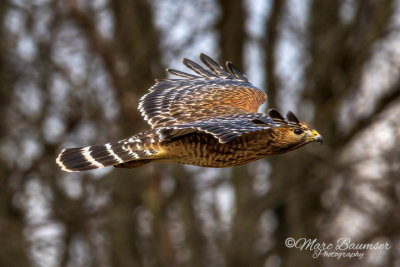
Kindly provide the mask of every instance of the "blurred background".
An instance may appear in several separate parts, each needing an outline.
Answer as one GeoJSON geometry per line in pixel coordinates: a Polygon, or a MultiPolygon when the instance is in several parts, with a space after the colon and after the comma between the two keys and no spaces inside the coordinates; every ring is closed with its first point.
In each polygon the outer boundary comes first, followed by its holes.
{"type": "Polygon", "coordinates": [[[400,266],[400,0],[307,0],[93,0],[1,0],[0,8],[0,266],[328,266],[400,266]],[[64,173],[55,165],[55,158],[62,148],[116,141],[148,128],[137,110],[138,100],[158,78],[166,78],[165,68],[170,67],[184,70],[180,60],[185,56],[198,62],[200,51],[222,63],[229,59],[244,72],[254,84],[268,93],[266,109],[274,107],[284,113],[291,109],[302,120],[311,123],[324,137],[325,145],[312,144],[288,154],[262,160],[241,167],[217,169],[177,165],[151,164],[131,170],[109,168],[83,173],[64,173]],[[362,259],[312,258],[312,251],[286,248],[285,241],[287,237],[316,239],[320,242],[334,242],[341,237],[348,237],[357,243],[390,242],[391,250],[366,250],[362,259]]]}

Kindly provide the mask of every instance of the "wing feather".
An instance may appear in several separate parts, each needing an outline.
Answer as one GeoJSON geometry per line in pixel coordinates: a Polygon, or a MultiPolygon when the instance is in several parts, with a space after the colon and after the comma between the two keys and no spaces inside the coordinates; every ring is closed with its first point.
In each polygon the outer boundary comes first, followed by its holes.
{"type": "Polygon", "coordinates": [[[250,113],[246,114],[236,114],[220,117],[208,119],[205,119],[189,123],[175,125],[171,127],[161,127],[156,131],[159,134],[160,140],[165,141],[191,133],[196,132],[201,132],[211,134],[222,143],[226,143],[237,137],[250,132],[260,131],[269,129],[273,127],[278,127],[271,118],[264,114],[258,113],[250,113]],[[254,123],[255,119],[259,122],[264,122],[263,124],[259,123],[254,123]]]}
{"type": "Polygon", "coordinates": [[[233,78],[229,73],[210,57],[202,53],[201,52],[200,57],[201,61],[211,70],[219,77],[227,79],[233,79],[233,78]]]}
{"type": "Polygon", "coordinates": [[[226,64],[227,67],[230,72],[236,79],[246,82],[248,82],[248,80],[246,76],[241,72],[240,73],[239,69],[230,62],[228,61],[226,64]]]}
{"type": "Polygon", "coordinates": [[[174,75],[189,79],[197,79],[202,77],[195,75],[183,72],[178,70],[172,69],[167,69],[167,73],[168,72],[174,75]]]}
{"type": "Polygon", "coordinates": [[[168,70],[173,74],[187,79],[170,79],[158,81],[150,90],[150,92],[142,97],[139,104],[139,109],[147,122],[154,128],[186,123],[233,114],[256,113],[258,109],[265,101],[267,96],[259,89],[251,84],[243,74],[235,67],[230,63],[227,64],[230,74],[208,56],[202,54],[200,57],[203,62],[211,71],[206,70],[198,64],[188,59],[184,59],[184,64],[201,76],[194,75],[175,70],[168,70]]]}
{"type": "Polygon", "coordinates": [[[191,69],[200,75],[207,78],[216,78],[219,77],[209,71],[205,69],[201,66],[193,61],[186,58],[183,59],[183,64],[187,66],[187,67],[191,69]]]}

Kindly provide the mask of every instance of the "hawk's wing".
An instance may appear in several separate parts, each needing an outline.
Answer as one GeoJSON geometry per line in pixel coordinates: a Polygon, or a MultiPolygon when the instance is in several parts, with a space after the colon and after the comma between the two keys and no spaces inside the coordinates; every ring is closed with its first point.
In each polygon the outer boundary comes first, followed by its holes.
{"type": "Polygon", "coordinates": [[[157,132],[162,141],[181,136],[194,132],[202,132],[210,134],[219,140],[220,143],[226,143],[237,137],[247,133],[269,129],[273,127],[279,127],[280,125],[275,122],[271,118],[264,114],[260,113],[248,113],[246,114],[234,114],[217,117],[203,119],[190,123],[178,124],[171,126],[160,127],[157,132]]]}
{"type": "Polygon", "coordinates": [[[167,71],[174,74],[185,78],[183,79],[170,79],[158,81],[150,90],[150,92],[142,97],[139,104],[139,108],[146,121],[154,128],[189,123],[231,114],[256,113],[258,109],[266,100],[266,94],[256,87],[254,87],[242,73],[233,65],[227,61],[227,71],[206,55],[201,54],[200,59],[210,70],[205,69],[196,63],[187,59],[182,60],[185,65],[201,76],[194,75],[171,69],[167,71]]]}

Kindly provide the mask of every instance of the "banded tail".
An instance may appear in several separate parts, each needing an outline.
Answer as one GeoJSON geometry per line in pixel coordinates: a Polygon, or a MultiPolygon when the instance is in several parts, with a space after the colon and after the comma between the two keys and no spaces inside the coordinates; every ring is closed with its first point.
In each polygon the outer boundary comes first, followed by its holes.
{"type": "Polygon", "coordinates": [[[141,134],[113,143],[109,143],[102,145],[98,145],[83,147],[63,149],[56,159],[56,163],[60,166],[62,170],[69,172],[76,172],[95,169],[110,166],[131,168],[140,166],[151,161],[155,154],[158,154],[160,151],[153,148],[152,144],[156,141],[148,135],[141,134]]]}

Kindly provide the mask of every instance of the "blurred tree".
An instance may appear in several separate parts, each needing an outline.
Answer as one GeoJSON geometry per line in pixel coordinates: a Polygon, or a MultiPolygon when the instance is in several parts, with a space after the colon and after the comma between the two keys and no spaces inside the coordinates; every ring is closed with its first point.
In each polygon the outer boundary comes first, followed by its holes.
{"type": "MultiPolygon", "coordinates": [[[[1,159],[0,164],[0,181],[2,192],[0,196],[0,266],[10,266],[14,264],[17,266],[26,266],[29,264],[23,232],[24,226],[24,217],[22,212],[15,206],[14,199],[15,193],[18,189],[19,185],[12,181],[12,171],[1,159]]],[[[0,27],[0,110],[1,114],[7,114],[7,104],[11,98],[12,89],[15,84],[17,74],[12,67],[12,62],[8,56],[11,44],[11,40],[7,39],[4,27],[0,27]]],[[[0,141],[7,133],[7,122],[4,116],[0,117],[0,141]]],[[[5,24],[7,4],[3,1],[0,5],[0,26],[5,24]]]]}

